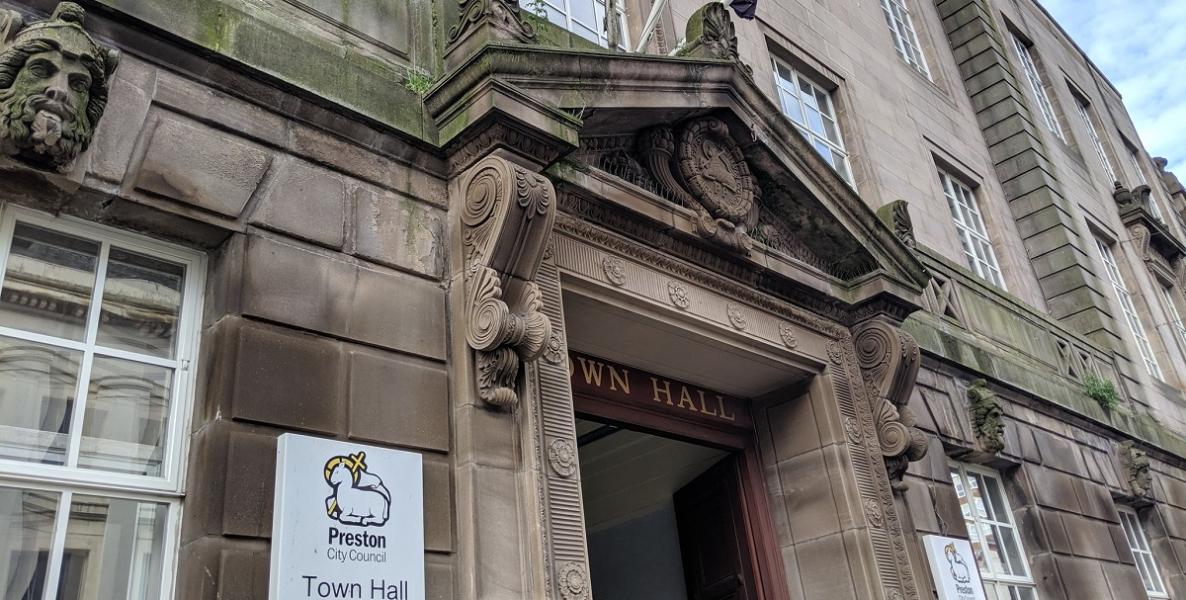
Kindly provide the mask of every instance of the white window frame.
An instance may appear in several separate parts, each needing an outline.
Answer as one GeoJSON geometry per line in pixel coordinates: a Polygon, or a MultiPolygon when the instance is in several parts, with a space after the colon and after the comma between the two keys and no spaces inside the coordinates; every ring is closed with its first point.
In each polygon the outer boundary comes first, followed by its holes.
{"type": "Polygon", "coordinates": [[[1025,76],[1038,103],[1040,112],[1047,129],[1060,140],[1066,142],[1066,137],[1058,121],[1057,115],[1048,94],[1043,80],[1027,44],[1016,35],[1011,33],[1014,48],[1023,68],[1025,76]]]}
{"type": "MultiPolygon", "coordinates": [[[[843,135],[831,93],[810,78],[780,59],[772,58],[775,83],[783,115],[792,123],[814,148],[817,143],[825,145],[832,154],[841,157],[845,172],[836,171],[850,186],[854,185],[852,166],[848,152],[845,147],[843,135]],[[832,124],[836,132],[837,141],[829,140],[827,135],[813,130],[807,122],[796,120],[786,104],[792,101],[796,102],[799,115],[806,116],[809,110],[818,110],[822,119],[832,124]],[[808,86],[817,94],[826,98],[826,104],[817,108],[809,105],[804,99],[800,85],[808,86]],[[783,69],[791,74],[792,80],[785,79],[782,74],[783,69]]],[[[829,166],[836,170],[834,164],[829,162],[829,166]]],[[[814,102],[819,103],[818,98],[813,98],[814,102]]]]}
{"type": "Polygon", "coordinates": [[[951,212],[953,222],[956,228],[969,267],[978,277],[1003,290],[1007,289],[992,242],[988,236],[986,226],[974,191],[957,177],[939,167],[937,173],[951,212]]]}
{"type": "Polygon", "coordinates": [[[1096,245],[1104,265],[1106,273],[1123,314],[1126,324],[1136,343],[1138,351],[1148,373],[1160,380],[1164,380],[1164,376],[1157,360],[1151,344],[1121,272],[1111,245],[1098,237],[1095,237],[1096,245]]]}
{"type": "Polygon", "coordinates": [[[881,0],[881,7],[891,33],[895,48],[902,59],[909,65],[929,80],[931,76],[921,44],[909,10],[904,0],[881,0]]]}
{"type": "Polygon", "coordinates": [[[1132,508],[1125,506],[1117,506],[1128,545],[1133,554],[1135,565],[1139,572],[1148,597],[1152,600],[1162,600],[1170,598],[1164,580],[1161,576],[1158,564],[1153,554],[1138,513],[1132,508]]]}
{"type": "MultiPolygon", "coordinates": [[[[970,474],[974,474],[984,479],[992,479],[998,487],[1001,501],[1004,505],[1006,521],[983,518],[972,510],[972,521],[979,533],[981,525],[995,526],[998,530],[1007,529],[1013,536],[1025,572],[1025,576],[980,571],[981,580],[988,584],[1023,587],[1032,589],[1036,599],[1037,589],[1033,578],[1028,555],[1024,547],[1022,536],[1013,519],[1011,504],[1005,492],[1003,481],[998,472],[978,466],[965,463],[950,463],[949,469],[958,473],[966,494],[970,488],[970,474]]],[[[985,496],[986,503],[992,501],[985,496]]],[[[988,494],[983,489],[982,494],[988,494]]]]}
{"type": "Polygon", "coordinates": [[[1184,344],[1183,348],[1186,348],[1186,323],[1184,323],[1173,297],[1175,288],[1159,283],[1166,305],[1166,309],[1173,328],[1180,342],[1184,344]]]}
{"type": "Polygon", "coordinates": [[[1076,96],[1074,103],[1087,131],[1091,142],[1108,178],[1109,187],[1119,180],[1117,172],[1108,155],[1104,142],[1095,126],[1090,103],[1076,96]]]}
{"type": "Polygon", "coordinates": [[[193,407],[196,366],[206,274],[206,256],[193,250],[67,216],[55,217],[33,210],[0,202],[0,287],[5,277],[16,221],[101,243],[87,320],[86,341],[75,341],[3,326],[0,330],[2,336],[83,352],[71,421],[66,464],[54,465],[0,458],[0,486],[59,493],[49,560],[46,568],[45,599],[55,598],[73,499],[75,494],[166,505],[162,554],[161,598],[168,599],[174,595],[186,460],[193,407]],[[173,360],[103,347],[100,356],[131,359],[142,363],[173,368],[172,388],[161,476],[157,477],[71,466],[77,463],[86,406],[84,393],[88,386],[97,330],[109,252],[113,246],[184,265],[185,279],[173,360]]]}
{"type": "MultiPolygon", "coordinates": [[[[606,0],[536,0],[535,4],[522,4],[530,11],[543,9],[545,14],[539,16],[558,26],[562,27],[574,34],[608,49],[608,33],[605,27],[604,18],[606,11],[606,0]],[[603,19],[600,23],[588,24],[574,18],[572,6],[576,2],[589,2],[593,4],[595,19],[603,19]],[[594,41],[583,35],[573,26],[574,22],[582,28],[596,32],[598,40],[594,41]]],[[[618,2],[615,8],[618,15],[621,37],[618,49],[627,50],[630,46],[628,24],[623,2],[618,2]]]]}

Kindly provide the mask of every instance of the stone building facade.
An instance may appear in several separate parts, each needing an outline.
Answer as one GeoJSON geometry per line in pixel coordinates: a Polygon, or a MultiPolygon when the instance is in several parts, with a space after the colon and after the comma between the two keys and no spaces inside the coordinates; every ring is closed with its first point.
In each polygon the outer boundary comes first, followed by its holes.
{"type": "Polygon", "coordinates": [[[760,2],[756,20],[739,20],[725,4],[642,0],[217,0],[0,0],[0,573],[3,598],[268,599],[277,436],[290,432],[416,452],[423,458],[425,597],[437,599],[694,598],[916,600],[936,597],[936,570],[977,571],[989,598],[1095,599],[1186,598],[1186,190],[1142,144],[1115,88],[1035,1],[760,2]],[[976,556],[944,562],[926,549],[931,538],[969,541],[976,556]]]}

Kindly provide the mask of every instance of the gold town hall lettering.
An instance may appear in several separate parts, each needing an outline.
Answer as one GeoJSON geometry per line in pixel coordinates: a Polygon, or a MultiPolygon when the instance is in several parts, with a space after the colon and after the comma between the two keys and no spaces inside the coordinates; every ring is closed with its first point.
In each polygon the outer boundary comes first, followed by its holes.
{"type": "Polygon", "coordinates": [[[690,384],[580,353],[570,352],[569,361],[570,378],[574,394],[612,402],[652,412],[657,412],[721,424],[747,426],[751,423],[744,401],[690,384]]]}

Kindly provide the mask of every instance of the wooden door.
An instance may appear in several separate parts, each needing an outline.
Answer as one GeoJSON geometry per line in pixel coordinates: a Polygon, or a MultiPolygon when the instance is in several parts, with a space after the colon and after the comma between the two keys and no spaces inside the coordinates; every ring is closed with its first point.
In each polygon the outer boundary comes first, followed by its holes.
{"type": "Polygon", "coordinates": [[[735,453],[712,467],[675,493],[673,497],[687,589],[689,600],[759,600],[750,547],[746,531],[740,464],[741,453],[735,453]]]}

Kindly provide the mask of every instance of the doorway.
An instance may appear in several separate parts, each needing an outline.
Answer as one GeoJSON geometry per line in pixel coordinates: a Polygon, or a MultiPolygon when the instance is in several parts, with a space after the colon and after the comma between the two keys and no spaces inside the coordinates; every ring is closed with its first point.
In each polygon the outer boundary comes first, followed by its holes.
{"type": "Polygon", "coordinates": [[[578,450],[594,600],[749,600],[758,597],[751,577],[753,566],[746,529],[740,471],[741,453],[639,431],[591,418],[577,419],[578,450]]]}

